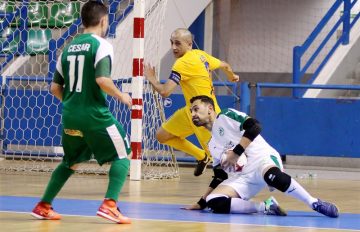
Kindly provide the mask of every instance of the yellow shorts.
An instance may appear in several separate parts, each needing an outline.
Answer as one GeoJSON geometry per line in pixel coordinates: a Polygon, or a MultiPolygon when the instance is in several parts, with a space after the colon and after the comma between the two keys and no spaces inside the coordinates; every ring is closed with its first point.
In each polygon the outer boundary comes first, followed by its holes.
{"type": "Polygon", "coordinates": [[[200,144],[209,156],[210,154],[207,144],[209,141],[211,137],[211,132],[209,131],[204,127],[198,127],[193,124],[191,118],[190,109],[187,107],[183,107],[176,111],[166,122],[162,124],[163,129],[172,134],[183,139],[193,134],[195,134],[200,144]]]}

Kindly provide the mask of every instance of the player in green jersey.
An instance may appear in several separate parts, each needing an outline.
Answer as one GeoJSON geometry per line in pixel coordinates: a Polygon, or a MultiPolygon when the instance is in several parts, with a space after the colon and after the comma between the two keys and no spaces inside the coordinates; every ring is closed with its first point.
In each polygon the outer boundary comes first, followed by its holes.
{"type": "Polygon", "coordinates": [[[57,62],[56,70],[50,90],[62,103],[62,122],[63,126],[62,141],[64,152],[63,160],[54,171],[40,202],[36,205],[31,214],[38,219],[58,220],[62,217],[52,209],[51,205],[53,200],[66,182],[76,169],[79,163],[89,160],[93,154],[100,166],[106,162],[111,162],[109,173],[109,182],[104,201],[97,212],[98,216],[108,219],[117,223],[131,223],[130,219],[122,215],[117,207],[118,196],[126,179],[129,167],[129,161],[127,157],[131,152],[129,141],[123,128],[116,120],[110,112],[106,103],[106,93],[130,107],[132,99],[127,93],[121,93],[114,84],[111,78],[111,72],[113,57],[113,46],[104,39],[108,26],[108,10],[105,5],[97,1],[88,1],[81,10],[81,18],[85,29],[83,33],[75,37],[64,49],[57,62]]]}

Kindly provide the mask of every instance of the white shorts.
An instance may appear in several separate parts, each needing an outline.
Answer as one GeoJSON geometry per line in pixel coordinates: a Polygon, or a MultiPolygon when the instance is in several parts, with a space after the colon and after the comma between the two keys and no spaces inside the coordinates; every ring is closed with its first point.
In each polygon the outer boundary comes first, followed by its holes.
{"type": "Polygon", "coordinates": [[[229,178],[222,182],[220,185],[228,186],[234,189],[242,199],[247,200],[251,199],[267,185],[263,178],[263,171],[268,168],[272,166],[278,166],[283,172],[283,167],[280,155],[278,154],[274,154],[270,155],[264,155],[257,159],[248,159],[248,163],[244,167],[242,172],[229,174],[229,178]]]}

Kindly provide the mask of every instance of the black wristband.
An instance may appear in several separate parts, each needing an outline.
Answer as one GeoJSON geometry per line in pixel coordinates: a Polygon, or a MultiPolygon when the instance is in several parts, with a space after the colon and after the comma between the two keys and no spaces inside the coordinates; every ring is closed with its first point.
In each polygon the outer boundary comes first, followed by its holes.
{"type": "Polygon", "coordinates": [[[240,156],[244,151],[245,150],[242,145],[238,144],[234,147],[233,152],[240,156]]]}
{"type": "Polygon", "coordinates": [[[199,201],[197,203],[200,207],[201,209],[205,209],[207,207],[206,200],[201,197],[199,201]]]}

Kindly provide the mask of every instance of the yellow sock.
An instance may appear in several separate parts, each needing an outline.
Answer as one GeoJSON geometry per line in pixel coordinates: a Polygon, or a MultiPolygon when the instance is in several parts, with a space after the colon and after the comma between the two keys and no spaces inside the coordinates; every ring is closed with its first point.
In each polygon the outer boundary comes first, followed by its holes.
{"type": "Polygon", "coordinates": [[[164,143],[176,149],[184,152],[188,154],[193,156],[197,160],[201,160],[205,158],[205,151],[199,148],[192,143],[185,139],[175,138],[168,140],[164,143]]]}

